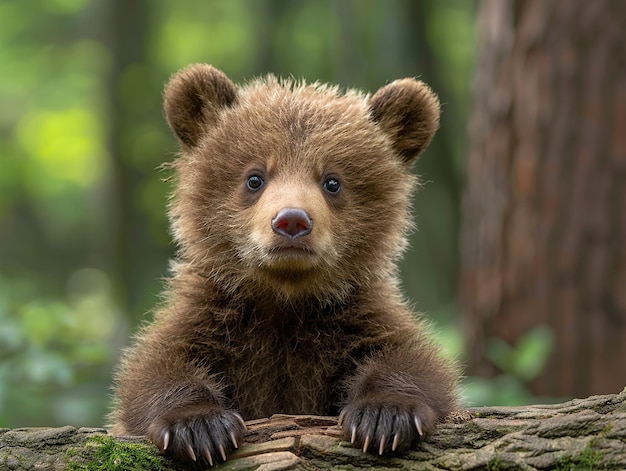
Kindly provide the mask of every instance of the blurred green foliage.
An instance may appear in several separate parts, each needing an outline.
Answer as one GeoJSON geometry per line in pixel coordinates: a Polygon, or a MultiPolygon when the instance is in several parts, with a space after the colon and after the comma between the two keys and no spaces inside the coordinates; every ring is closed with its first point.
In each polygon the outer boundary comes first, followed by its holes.
{"type": "MultiPolygon", "coordinates": [[[[495,337],[488,339],[486,353],[490,361],[500,369],[501,373],[493,379],[479,378],[469,378],[465,385],[465,396],[476,404],[503,405],[516,405],[522,403],[528,403],[539,400],[534,398],[527,387],[527,383],[535,379],[544,368],[550,355],[553,350],[555,341],[553,331],[546,325],[537,325],[520,337],[515,345],[511,346],[502,339],[495,337]]],[[[542,398],[541,402],[552,402],[558,400],[557,398],[542,398]]]]}
{"type": "Polygon", "coordinates": [[[454,327],[459,201],[473,50],[474,2],[463,0],[186,0],[179,2],[136,0],[3,0],[0,4],[0,312],[0,426],[102,425],[109,401],[109,387],[113,365],[132,332],[158,300],[161,279],[167,272],[167,260],[173,253],[165,212],[169,188],[158,165],[175,157],[176,147],[160,113],[162,86],[172,72],[192,62],[208,62],[225,71],[237,83],[266,72],[362,88],[371,92],[397,77],[418,76],[433,86],[443,102],[442,129],[416,168],[426,185],[414,202],[419,228],[403,267],[406,290],[418,309],[428,312],[447,334],[443,341],[454,355],[462,351],[459,331],[454,327]]]}

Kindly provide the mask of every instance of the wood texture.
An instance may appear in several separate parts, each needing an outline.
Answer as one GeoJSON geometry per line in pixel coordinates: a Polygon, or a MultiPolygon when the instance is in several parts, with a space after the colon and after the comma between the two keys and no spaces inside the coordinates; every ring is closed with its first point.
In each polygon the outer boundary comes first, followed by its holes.
{"type": "MultiPolygon", "coordinates": [[[[244,446],[226,463],[214,469],[242,470],[333,469],[393,469],[435,470],[514,469],[528,470],[547,469],[626,469],[626,389],[621,394],[591,397],[559,404],[518,407],[483,407],[457,412],[417,449],[400,456],[388,458],[365,453],[342,440],[336,417],[298,416],[275,415],[271,418],[248,422],[248,431],[244,446]]],[[[107,437],[105,429],[80,429],[64,427],[51,429],[32,429],[0,430],[0,470],[29,470],[98,469],[107,457],[97,451],[104,447],[102,437],[107,437]],[[90,464],[93,468],[79,468],[90,464]]],[[[160,457],[155,447],[141,437],[124,437],[110,440],[110,453],[118,453],[113,458],[116,470],[178,469],[175,464],[160,457]],[[129,445],[137,445],[153,459],[150,465],[141,465],[146,461],[131,457],[124,453],[129,445]]]]}
{"type": "Polygon", "coordinates": [[[476,374],[495,374],[495,367],[484,358],[487,339],[497,336],[512,344],[535,325],[548,325],[555,334],[556,345],[543,374],[531,384],[536,394],[559,396],[582,396],[620,391],[626,384],[626,198],[626,2],[606,0],[513,1],[485,0],[479,12],[479,55],[475,79],[475,103],[469,131],[471,143],[468,164],[468,181],[463,203],[461,303],[466,315],[471,370],[476,374]]]}

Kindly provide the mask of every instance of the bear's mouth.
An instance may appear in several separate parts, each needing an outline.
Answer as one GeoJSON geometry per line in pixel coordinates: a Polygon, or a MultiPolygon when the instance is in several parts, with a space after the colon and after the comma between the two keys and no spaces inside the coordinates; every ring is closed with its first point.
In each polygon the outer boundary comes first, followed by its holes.
{"type": "Polygon", "coordinates": [[[286,257],[290,258],[292,257],[297,258],[314,256],[314,251],[307,247],[298,246],[292,245],[294,246],[277,246],[270,248],[268,252],[270,256],[286,257]]]}
{"type": "Polygon", "coordinates": [[[297,239],[290,241],[282,241],[269,248],[268,253],[270,256],[301,257],[309,257],[315,255],[309,244],[302,240],[297,239]]]}
{"type": "Polygon", "coordinates": [[[278,271],[287,274],[291,273],[292,275],[296,273],[307,272],[312,269],[316,265],[315,260],[315,252],[307,245],[295,242],[278,244],[268,249],[266,253],[264,267],[272,271],[278,271]]]}

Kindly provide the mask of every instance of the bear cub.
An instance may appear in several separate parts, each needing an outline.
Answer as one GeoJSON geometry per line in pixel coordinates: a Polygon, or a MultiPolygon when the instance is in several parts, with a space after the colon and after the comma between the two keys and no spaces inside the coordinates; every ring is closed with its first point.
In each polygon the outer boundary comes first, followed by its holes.
{"type": "Polygon", "coordinates": [[[396,264],[405,247],[407,234],[411,227],[410,200],[417,181],[409,169],[434,135],[439,123],[439,100],[425,83],[409,78],[391,82],[371,96],[351,89],[344,93],[332,86],[277,79],[271,75],[238,87],[222,72],[208,65],[196,64],[175,74],[164,90],[164,114],[182,149],[172,165],[176,182],[169,209],[172,230],[179,249],[163,300],[152,324],[145,326],[125,353],[115,380],[115,409],[111,416],[113,434],[147,435],[166,455],[200,469],[224,461],[242,442],[246,421],[277,413],[338,415],[347,440],[364,450],[384,455],[412,448],[455,407],[458,377],[454,365],[442,359],[420,320],[411,313],[399,290],[396,264]]]}

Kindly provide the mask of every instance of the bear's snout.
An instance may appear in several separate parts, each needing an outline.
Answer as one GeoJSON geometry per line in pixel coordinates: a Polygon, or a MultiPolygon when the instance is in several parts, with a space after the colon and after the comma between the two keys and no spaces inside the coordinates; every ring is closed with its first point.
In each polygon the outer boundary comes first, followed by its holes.
{"type": "Polygon", "coordinates": [[[272,221],[272,227],[273,231],[290,239],[293,239],[310,234],[312,230],[312,220],[306,211],[300,208],[284,208],[279,211],[272,221]]]}

